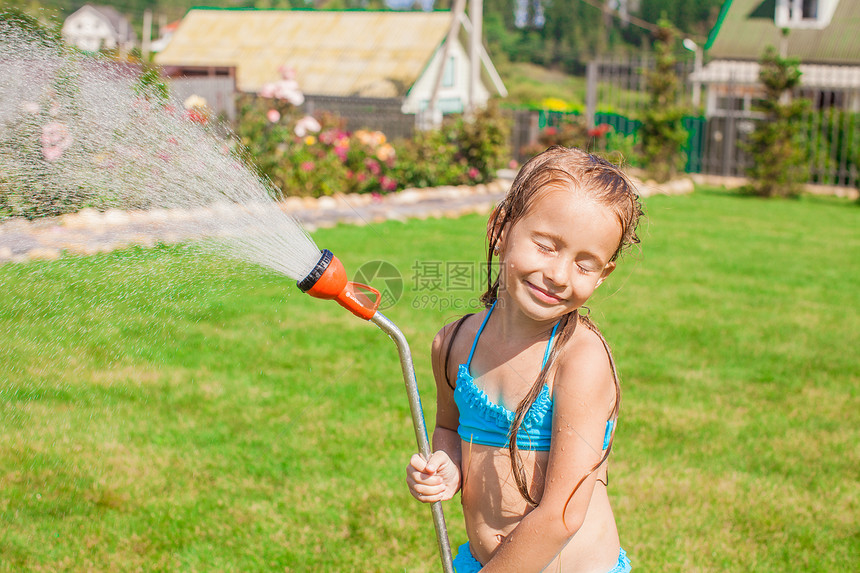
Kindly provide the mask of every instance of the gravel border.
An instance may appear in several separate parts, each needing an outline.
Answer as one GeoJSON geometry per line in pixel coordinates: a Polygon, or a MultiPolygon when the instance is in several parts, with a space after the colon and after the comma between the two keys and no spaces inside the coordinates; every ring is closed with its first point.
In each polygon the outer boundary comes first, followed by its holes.
{"type": "MultiPolygon", "coordinates": [[[[33,260],[55,260],[66,255],[90,255],[109,252],[135,245],[151,247],[159,243],[174,244],[208,236],[217,236],[222,229],[219,222],[230,216],[235,206],[225,205],[192,209],[156,209],[145,211],[125,211],[113,209],[102,212],[90,208],[76,213],[34,220],[14,219],[0,225],[0,264],[25,262],[33,260]]],[[[420,189],[408,189],[389,195],[352,194],[319,197],[289,197],[277,204],[278,208],[294,217],[310,232],[340,224],[371,225],[390,220],[405,221],[414,218],[454,218],[473,213],[488,214],[509,190],[514,172],[502,172],[499,179],[489,183],[472,186],[448,186],[420,189]]],[[[693,180],[684,178],[658,186],[652,182],[633,180],[643,197],[659,194],[680,194],[693,192],[693,180]]]]}

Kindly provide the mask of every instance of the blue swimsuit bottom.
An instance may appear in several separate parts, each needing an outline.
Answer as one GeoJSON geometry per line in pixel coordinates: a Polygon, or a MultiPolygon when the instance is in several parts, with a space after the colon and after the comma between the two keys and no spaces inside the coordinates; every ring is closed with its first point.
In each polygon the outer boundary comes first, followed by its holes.
{"type": "MultiPolygon", "coordinates": [[[[495,302],[488,312],[475,336],[467,362],[459,366],[454,398],[459,411],[458,435],[466,442],[502,448],[508,447],[510,429],[515,417],[515,413],[491,401],[483,390],[476,385],[470,371],[470,367],[478,341],[495,306],[495,302]]],[[[539,395],[528,411],[517,434],[517,445],[520,449],[536,451],[549,451],[552,433],[552,417],[553,403],[548,386],[544,385],[539,395]]],[[[545,366],[549,356],[559,323],[556,323],[552,330],[543,358],[541,369],[545,366]]],[[[610,419],[606,424],[603,446],[604,450],[608,447],[615,421],[610,419]]]]}

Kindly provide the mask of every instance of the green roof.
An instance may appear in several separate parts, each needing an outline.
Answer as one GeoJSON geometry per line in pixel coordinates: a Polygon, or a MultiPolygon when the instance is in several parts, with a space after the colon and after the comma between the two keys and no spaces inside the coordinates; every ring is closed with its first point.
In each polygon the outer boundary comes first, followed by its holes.
{"type": "MultiPolygon", "coordinates": [[[[719,19],[709,38],[706,48],[711,59],[758,60],[767,46],[779,47],[782,41],[782,32],[775,24],[776,0],[727,0],[723,5],[719,19]]],[[[790,29],[786,42],[786,57],[799,58],[802,62],[811,63],[844,64],[860,65],[860,0],[840,0],[827,27],[822,29],[790,29]]]]}

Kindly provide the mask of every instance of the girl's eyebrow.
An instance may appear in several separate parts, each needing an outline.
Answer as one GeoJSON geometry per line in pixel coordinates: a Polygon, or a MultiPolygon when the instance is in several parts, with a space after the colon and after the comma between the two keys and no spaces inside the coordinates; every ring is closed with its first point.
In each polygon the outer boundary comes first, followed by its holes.
{"type": "Polygon", "coordinates": [[[548,239],[556,243],[560,243],[564,244],[565,242],[563,238],[560,234],[553,233],[548,231],[534,231],[534,235],[539,237],[548,239]]]}

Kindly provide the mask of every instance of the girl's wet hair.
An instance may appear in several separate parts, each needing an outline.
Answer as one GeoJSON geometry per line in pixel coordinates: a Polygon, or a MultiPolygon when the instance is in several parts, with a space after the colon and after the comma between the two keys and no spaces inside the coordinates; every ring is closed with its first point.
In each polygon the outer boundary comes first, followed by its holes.
{"type": "MultiPolygon", "coordinates": [[[[635,231],[643,211],[635,187],[618,167],[601,158],[578,149],[553,146],[525,163],[516,177],[509,192],[488,220],[487,279],[487,289],[480,299],[487,309],[498,299],[499,273],[494,274],[493,259],[503,232],[518,222],[546,189],[568,189],[573,193],[579,193],[611,209],[618,218],[621,230],[620,241],[610,260],[615,261],[624,249],[640,241],[635,231]]],[[[610,419],[615,421],[620,405],[620,382],[609,346],[594,322],[586,315],[573,311],[561,319],[556,340],[548,359],[528,393],[518,405],[509,435],[509,449],[513,473],[519,490],[524,499],[532,505],[538,505],[528,490],[527,476],[517,447],[517,434],[527,413],[548,380],[549,374],[561,350],[580,323],[598,335],[606,350],[614,380],[616,396],[610,419]]],[[[613,435],[601,459],[576,485],[568,500],[568,504],[579,486],[608,459],[614,439],[614,424],[613,435]]],[[[451,345],[468,314],[452,328],[445,364],[446,378],[451,345]]]]}

